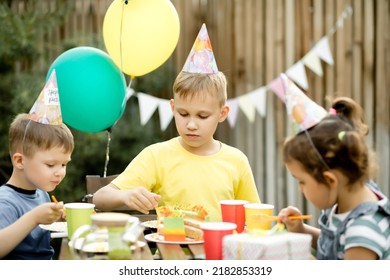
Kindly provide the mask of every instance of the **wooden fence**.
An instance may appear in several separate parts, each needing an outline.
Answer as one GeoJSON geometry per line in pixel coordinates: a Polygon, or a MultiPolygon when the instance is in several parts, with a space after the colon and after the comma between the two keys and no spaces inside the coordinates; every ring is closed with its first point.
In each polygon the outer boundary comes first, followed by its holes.
{"type": "MultiPolygon", "coordinates": [[[[344,20],[329,37],[330,46],[335,65],[330,65],[322,62],[324,76],[319,76],[305,68],[309,86],[306,94],[327,109],[326,97],[349,96],[362,105],[366,113],[366,120],[370,128],[368,141],[378,154],[380,173],[376,179],[386,194],[390,195],[390,119],[389,68],[390,64],[389,21],[390,7],[389,0],[229,0],[172,0],[180,19],[180,39],[174,52],[167,62],[180,71],[190,50],[202,23],[206,23],[219,69],[226,74],[229,82],[229,98],[238,97],[260,87],[265,86],[300,59],[324,36],[330,33],[340,16],[348,6],[352,8],[353,14],[344,20]]],[[[258,115],[252,124],[241,111],[236,124],[232,129],[226,121],[218,129],[216,137],[227,144],[237,147],[247,154],[251,163],[262,202],[275,204],[277,211],[286,205],[294,205],[309,213],[319,213],[303,197],[299,192],[296,183],[287,172],[281,160],[282,143],[287,135],[285,105],[269,90],[266,101],[266,117],[258,115]]],[[[48,68],[50,64],[61,52],[58,42],[77,36],[79,45],[90,43],[94,35],[102,39],[102,24],[106,10],[112,2],[107,0],[68,0],[75,3],[75,11],[68,17],[64,27],[47,35],[46,40],[52,43],[45,61],[41,61],[40,67],[48,68]]],[[[158,97],[171,98],[171,88],[167,88],[166,92],[158,97]]],[[[41,3],[55,9],[53,1],[47,0],[41,3]]],[[[168,77],[173,83],[174,77],[168,77]]],[[[316,218],[310,222],[316,224],[316,218]]]]}

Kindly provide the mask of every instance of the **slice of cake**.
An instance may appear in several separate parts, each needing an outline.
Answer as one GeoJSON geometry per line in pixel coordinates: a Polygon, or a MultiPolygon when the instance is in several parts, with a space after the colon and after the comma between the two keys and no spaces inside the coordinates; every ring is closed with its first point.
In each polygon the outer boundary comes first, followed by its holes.
{"type": "Polygon", "coordinates": [[[158,233],[164,236],[164,240],[171,241],[184,241],[186,237],[194,239],[199,240],[203,239],[203,232],[200,228],[201,223],[208,220],[208,214],[206,210],[201,206],[191,206],[187,207],[171,206],[161,206],[156,209],[158,217],[158,233]]]}

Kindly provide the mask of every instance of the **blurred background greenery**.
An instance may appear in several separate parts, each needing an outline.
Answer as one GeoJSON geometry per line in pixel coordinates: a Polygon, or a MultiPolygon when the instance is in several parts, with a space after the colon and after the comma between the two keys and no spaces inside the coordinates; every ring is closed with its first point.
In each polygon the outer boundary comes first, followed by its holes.
{"type": "MultiPolygon", "coordinates": [[[[0,1],[0,97],[0,118],[0,183],[4,184],[12,174],[12,167],[8,151],[8,128],[13,118],[19,113],[29,111],[44,86],[47,73],[36,69],[43,69],[37,65],[38,57],[47,56],[40,46],[44,43],[47,49],[53,47],[47,42],[42,42],[42,34],[47,34],[53,29],[61,25],[68,14],[74,10],[73,1],[56,1],[56,8],[48,12],[40,7],[40,1],[28,1],[27,8],[22,14],[15,13],[10,9],[11,1],[0,1]]],[[[136,97],[132,97],[128,100],[125,112],[121,118],[112,128],[110,134],[111,140],[108,147],[109,159],[107,171],[107,175],[115,174],[121,172],[132,159],[136,155],[146,146],[152,143],[172,137],[175,133],[173,121],[165,131],[161,131],[157,114],[144,126],[140,125],[138,103],[136,97]]],[[[80,201],[85,194],[85,175],[104,175],[109,132],[89,133],[78,131],[71,128],[75,141],[75,148],[71,162],[67,168],[67,175],[63,181],[53,193],[61,200],[66,202],[75,201],[80,201]]],[[[170,96],[169,90],[172,86],[172,80],[167,78],[175,75],[172,63],[167,62],[154,71],[133,81],[131,87],[137,92],[152,92],[157,96],[170,96]]],[[[81,41],[85,45],[104,50],[102,34],[91,33],[86,36],[74,36],[72,40],[63,41],[60,47],[64,52],[71,48],[79,46],[81,41]]],[[[47,70],[52,62],[48,61],[47,70]]]]}

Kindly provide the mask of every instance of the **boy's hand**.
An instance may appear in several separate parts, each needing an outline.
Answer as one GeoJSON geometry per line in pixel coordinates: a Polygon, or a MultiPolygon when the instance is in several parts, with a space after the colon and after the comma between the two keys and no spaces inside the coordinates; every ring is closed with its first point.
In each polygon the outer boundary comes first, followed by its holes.
{"type": "Polygon", "coordinates": [[[158,202],[161,198],[161,196],[154,193],[148,191],[145,187],[139,187],[134,189],[126,191],[127,192],[124,197],[124,203],[131,209],[133,209],[145,214],[148,214],[150,209],[151,210],[158,206],[158,202]]]}
{"type": "Polygon", "coordinates": [[[49,203],[45,203],[40,205],[32,210],[33,214],[33,218],[34,217],[37,224],[50,224],[59,220],[62,216],[64,207],[63,202],[59,202],[58,204],[51,202],[49,203]]]}

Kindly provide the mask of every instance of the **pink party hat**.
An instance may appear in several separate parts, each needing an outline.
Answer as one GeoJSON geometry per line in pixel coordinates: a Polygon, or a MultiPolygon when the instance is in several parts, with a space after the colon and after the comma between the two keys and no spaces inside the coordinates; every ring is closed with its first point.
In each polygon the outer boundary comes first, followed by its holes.
{"type": "Polygon", "coordinates": [[[194,73],[215,74],[219,72],[217,66],[214,56],[209,36],[205,24],[202,24],[202,26],[184,65],[182,71],[185,72],[194,73]]]}
{"type": "Polygon", "coordinates": [[[53,70],[49,78],[40,94],[31,109],[29,113],[30,115],[30,119],[36,122],[44,124],[57,125],[62,124],[62,117],[57,83],[55,70],[53,70]]]}
{"type": "Polygon", "coordinates": [[[314,126],[319,123],[322,119],[328,115],[327,111],[322,107],[313,101],[305,94],[283,73],[280,76],[283,83],[284,90],[285,96],[285,102],[293,134],[297,134],[314,126]]]}

